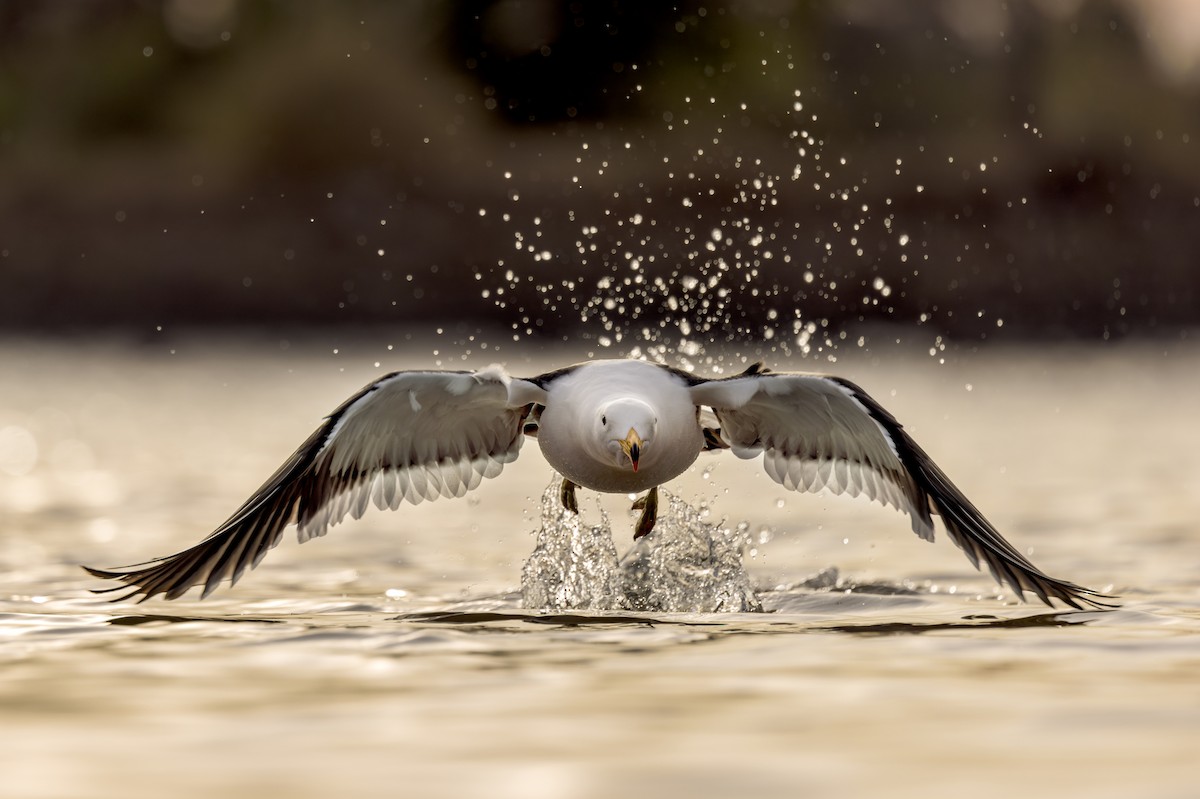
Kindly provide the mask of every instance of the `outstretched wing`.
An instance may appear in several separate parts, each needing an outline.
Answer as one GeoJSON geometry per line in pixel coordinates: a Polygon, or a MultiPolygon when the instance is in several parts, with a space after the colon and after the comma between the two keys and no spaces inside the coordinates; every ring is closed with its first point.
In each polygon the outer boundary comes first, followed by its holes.
{"type": "Polygon", "coordinates": [[[175,600],[193,586],[204,583],[202,597],[208,596],[227,575],[235,583],[247,568],[253,568],[281,539],[285,527],[297,523],[300,542],[319,536],[346,517],[360,518],[372,502],[381,509],[395,509],[403,502],[416,503],[441,497],[460,497],[516,459],[523,440],[523,422],[540,390],[525,381],[511,380],[498,366],[475,372],[408,371],[390,374],[371,384],[341,405],[252,497],[206,539],[184,551],[146,563],[114,570],[86,569],[96,577],[118,580],[134,587],[118,601],[144,593],[143,600],[159,594],[175,600]]]}
{"type": "Polygon", "coordinates": [[[818,374],[762,373],[700,383],[691,389],[695,403],[712,408],[720,423],[719,435],[739,458],[750,458],[762,453],[765,471],[784,487],[798,491],[862,494],[910,514],[913,530],[924,539],[933,541],[932,512],[940,515],[951,538],[977,569],[984,562],[995,579],[1018,592],[1031,591],[1047,604],[1054,597],[1073,607],[1104,606],[1102,594],[1047,576],[1009,544],[900,425],[894,417],[853,382],[818,374]]]}

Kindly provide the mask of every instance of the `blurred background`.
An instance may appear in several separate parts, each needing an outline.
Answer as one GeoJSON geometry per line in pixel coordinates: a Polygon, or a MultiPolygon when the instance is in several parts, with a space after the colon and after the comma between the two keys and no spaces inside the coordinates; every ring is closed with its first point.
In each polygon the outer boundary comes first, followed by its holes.
{"type": "Polygon", "coordinates": [[[932,0],[899,4],[885,0],[640,3],[585,0],[297,3],[260,0],[99,0],[82,4],[7,0],[0,5],[0,329],[70,333],[111,327],[152,336],[202,326],[390,328],[452,324],[465,336],[497,330],[522,338],[583,336],[628,349],[629,337],[670,343],[691,338],[771,339],[803,351],[879,325],[969,341],[1170,336],[1197,322],[1200,192],[1200,5],[1188,0],[932,0]]]}

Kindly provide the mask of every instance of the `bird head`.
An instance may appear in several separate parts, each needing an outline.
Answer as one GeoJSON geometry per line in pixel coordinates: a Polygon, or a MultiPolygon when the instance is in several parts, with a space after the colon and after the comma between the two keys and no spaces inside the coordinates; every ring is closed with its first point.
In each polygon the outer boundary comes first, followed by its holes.
{"type": "Polygon", "coordinates": [[[640,462],[654,438],[657,424],[657,418],[652,408],[643,401],[635,399],[619,399],[608,402],[599,409],[597,420],[598,435],[605,444],[606,450],[618,466],[638,471],[640,462]]]}

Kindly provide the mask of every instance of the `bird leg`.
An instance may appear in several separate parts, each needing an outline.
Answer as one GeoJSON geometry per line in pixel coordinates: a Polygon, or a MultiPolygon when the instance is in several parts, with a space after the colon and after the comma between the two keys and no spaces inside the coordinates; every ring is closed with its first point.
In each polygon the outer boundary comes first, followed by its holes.
{"type": "Polygon", "coordinates": [[[564,478],[560,491],[560,501],[563,508],[576,514],[580,513],[576,493],[577,485],[568,479],[564,478]]]}
{"type": "Polygon", "coordinates": [[[641,538],[653,530],[657,519],[658,499],[657,487],[653,487],[645,495],[634,502],[632,509],[641,509],[642,511],[634,531],[634,540],[641,538]]]}

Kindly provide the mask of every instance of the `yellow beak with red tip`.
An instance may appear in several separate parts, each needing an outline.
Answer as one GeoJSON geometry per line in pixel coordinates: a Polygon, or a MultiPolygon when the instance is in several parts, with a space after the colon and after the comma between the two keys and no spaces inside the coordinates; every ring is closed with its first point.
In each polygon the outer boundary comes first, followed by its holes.
{"type": "Polygon", "coordinates": [[[626,437],[619,442],[622,450],[629,459],[634,472],[638,472],[639,461],[641,449],[644,443],[643,439],[639,436],[635,429],[630,428],[626,437]]]}

